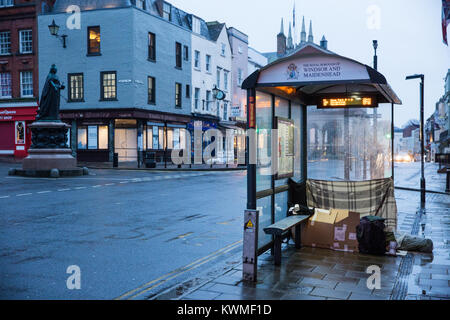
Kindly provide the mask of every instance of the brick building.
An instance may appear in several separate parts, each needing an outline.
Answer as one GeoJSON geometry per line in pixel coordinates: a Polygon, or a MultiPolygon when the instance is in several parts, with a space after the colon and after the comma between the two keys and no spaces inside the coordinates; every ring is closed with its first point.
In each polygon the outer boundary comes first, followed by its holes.
{"type": "MultiPolygon", "coordinates": [[[[13,156],[17,158],[27,157],[27,151],[31,143],[31,133],[27,126],[35,119],[38,106],[39,93],[37,27],[37,15],[44,6],[48,6],[47,1],[13,0],[0,0],[0,156],[13,156]]],[[[50,6],[53,1],[49,1],[50,6]]]]}

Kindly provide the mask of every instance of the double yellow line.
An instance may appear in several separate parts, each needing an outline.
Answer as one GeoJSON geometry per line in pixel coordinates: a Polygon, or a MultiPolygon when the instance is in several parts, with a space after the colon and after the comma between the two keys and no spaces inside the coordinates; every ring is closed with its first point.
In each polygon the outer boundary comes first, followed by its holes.
{"type": "Polygon", "coordinates": [[[177,269],[158,278],[144,284],[137,288],[125,293],[118,297],[113,300],[132,300],[161,285],[179,276],[204,264],[219,257],[241,245],[242,239],[229,245],[191,263],[187,265],[177,269]]]}

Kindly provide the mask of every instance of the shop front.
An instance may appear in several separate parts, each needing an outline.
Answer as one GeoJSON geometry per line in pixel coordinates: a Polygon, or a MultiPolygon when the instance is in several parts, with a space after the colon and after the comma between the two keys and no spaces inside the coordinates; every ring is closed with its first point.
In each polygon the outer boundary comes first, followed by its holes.
{"type": "Polygon", "coordinates": [[[35,121],[37,113],[38,106],[37,102],[21,102],[19,103],[9,103],[0,105],[0,156],[9,156],[17,159],[21,159],[28,156],[28,150],[31,145],[31,131],[28,126],[35,121]]]}
{"type": "Polygon", "coordinates": [[[118,109],[114,110],[93,110],[61,111],[61,119],[72,126],[71,145],[74,154],[79,162],[114,163],[115,158],[120,166],[142,167],[149,161],[158,164],[170,164],[170,157],[172,149],[177,149],[185,146],[185,129],[191,120],[189,116],[170,114],[138,109],[118,109]]]}

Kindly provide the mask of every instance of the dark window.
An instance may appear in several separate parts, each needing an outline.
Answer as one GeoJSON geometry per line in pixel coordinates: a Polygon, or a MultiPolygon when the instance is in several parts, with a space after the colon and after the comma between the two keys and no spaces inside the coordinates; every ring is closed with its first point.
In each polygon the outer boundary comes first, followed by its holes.
{"type": "Polygon", "coordinates": [[[187,84],[186,87],[186,98],[190,98],[191,89],[189,84],[187,84]]]}
{"type": "Polygon", "coordinates": [[[101,72],[101,99],[102,101],[115,100],[117,99],[117,86],[116,77],[116,73],[115,71],[113,72],[101,72]]]}
{"type": "Polygon", "coordinates": [[[148,59],[154,61],[156,60],[156,37],[154,33],[149,32],[149,40],[148,55],[148,59]]]}
{"type": "Polygon", "coordinates": [[[149,75],[148,80],[148,103],[150,104],[154,104],[156,103],[156,99],[155,92],[156,94],[155,88],[156,90],[155,83],[156,85],[155,81],[156,81],[154,77],[150,77],[149,75]]]}
{"type": "Polygon", "coordinates": [[[68,74],[68,98],[69,102],[76,102],[83,101],[84,99],[84,78],[83,73],[74,73],[72,74],[68,74]]]}
{"type": "Polygon", "coordinates": [[[176,83],[175,101],[175,105],[177,108],[181,108],[182,106],[182,85],[180,83],[176,83]]]}
{"type": "Polygon", "coordinates": [[[184,59],[185,61],[189,61],[189,48],[188,46],[184,46],[184,59]]]}
{"type": "Polygon", "coordinates": [[[177,68],[181,68],[182,66],[182,47],[180,43],[176,42],[176,66],[177,68]]]}
{"type": "Polygon", "coordinates": [[[100,48],[101,39],[100,34],[100,29],[99,25],[94,27],[88,27],[88,54],[91,55],[96,55],[101,53],[100,48]]]}

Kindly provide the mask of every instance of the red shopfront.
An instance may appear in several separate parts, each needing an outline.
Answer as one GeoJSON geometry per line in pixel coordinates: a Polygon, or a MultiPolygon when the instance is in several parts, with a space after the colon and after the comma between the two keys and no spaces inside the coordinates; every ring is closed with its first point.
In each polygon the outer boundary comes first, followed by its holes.
{"type": "Polygon", "coordinates": [[[29,125],[34,122],[37,114],[38,104],[35,102],[30,102],[26,103],[21,103],[7,104],[0,105],[0,156],[13,156],[16,158],[24,158],[28,156],[28,152],[27,152],[31,145],[31,132],[29,125]]]}

